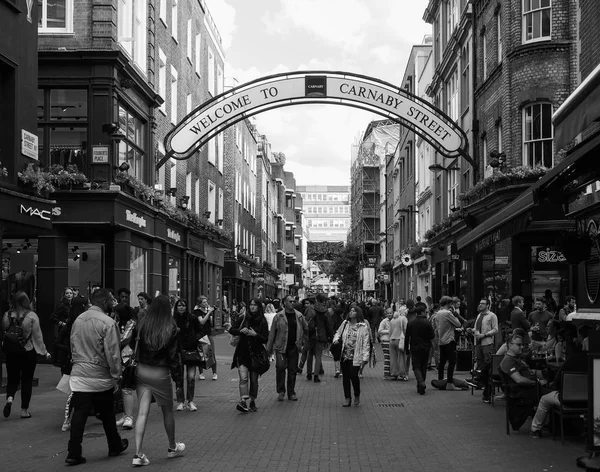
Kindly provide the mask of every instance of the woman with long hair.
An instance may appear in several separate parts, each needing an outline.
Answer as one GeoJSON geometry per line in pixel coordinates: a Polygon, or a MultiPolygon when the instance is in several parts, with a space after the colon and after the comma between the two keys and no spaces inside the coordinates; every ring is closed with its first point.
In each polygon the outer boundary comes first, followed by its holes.
{"type": "Polygon", "coordinates": [[[253,350],[261,349],[262,345],[267,344],[269,333],[268,324],[263,312],[263,307],[262,302],[258,299],[254,298],[249,301],[249,312],[243,317],[238,317],[235,325],[230,328],[230,335],[241,336],[234,353],[231,369],[238,367],[239,379],[240,402],[236,405],[236,409],[241,412],[257,412],[256,402],[258,391],[258,381],[259,373],[252,371],[251,360],[253,350]],[[250,400],[249,406],[246,402],[250,400]]]}
{"type": "Polygon", "coordinates": [[[404,351],[404,346],[405,334],[408,321],[406,314],[407,310],[401,309],[394,313],[392,319],[390,320],[389,335],[390,367],[390,378],[394,380],[408,381],[407,370],[406,354],[404,351]]]}
{"type": "Polygon", "coordinates": [[[354,406],[360,405],[360,397],[361,393],[359,373],[360,369],[368,363],[370,350],[370,333],[364,321],[364,316],[362,311],[355,303],[351,307],[346,319],[339,327],[332,342],[336,343],[339,339],[342,344],[341,368],[345,401],[342,407],[349,407],[352,401],[351,392],[351,384],[354,391],[354,406]]]}
{"type": "MultiPolygon", "coordinates": [[[[194,308],[194,313],[198,318],[199,322],[202,327],[202,332],[200,337],[207,336],[211,345],[213,356],[212,372],[213,372],[212,380],[216,381],[218,379],[217,370],[217,366],[214,339],[212,333],[212,329],[214,321],[213,316],[216,307],[210,306],[207,296],[200,296],[197,300],[197,304],[194,308]]],[[[205,379],[201,365],[199,368],[200,372],[199,379],[204,381],[205,379]]]]}
{"type": "Polygon", "coordinates": [[[75,296],[74,290],[70,287],[66,287],[63,292],[61,300],[56,307],[50,318],[51,320],[56,326],[55,334],[57,334],[59,330],[67,324],[69,318],[71,307],[72,302],[75,296]]]}
{"type": "Polygon", "coordinates": [[[185,445],[175,441],[175,424],[173,408],[173,396],[172,379],[177,383],[180,378],[181,374],[177,343],[177,327],[171,315],[171,306],[168,297],[159,294],[151,303],[146,314],[134,331],[132,338],[135,342],[139,337],[139,344],[137,350],[138,365],[136,379],[136,389],[139,403],[137,420],[135,426],[135,434],[136,452],[131,463],[136,466],[148,465],[150,461],[142,450],[142,445],[151,402],[153,397],[161,408],[165,430],[168,437],[168,443],[167,457],[172,458],[181,455],[185,449],[185,445]]]}
{"type": "Polygon", "coordinates": [[[273,320],[276,314],[276,311],[272,303],[268,303],[265,308],[265,317],[267,320],[268,325],[268,329],[270,330],[273,320]]]}
{"type": "MultiPolygon", "coordinates": [[[[59,332],[55,341],[55,348],[57,353],[61,353],[59,359],[55,359],[55,364],[60,366],[62,375],[70,375],[72,366],[71,354],[70,337],[72,326],[77,317],[89,309],[90,305],[88,297],[77,297],[73,298],[67,324],[60,328],[59,332]]],[[[71,403],[73,394],[70,393],[65,404],[64,419],[61,431],[66,432],[70,430],[71,420],[71,414],[73,410],[71,403]]]]}
{"type": "Polygon", "coordinates": [[[380,340],[384,358],[383,380],[391,380],[390,371],[390,352],[389,348],[390,340],[390,322],[392,318],[393,314],[392,308],[386,308],[385,312],[385,316],[381,322],[378,328],[378,332],[380,340]]]}
{"type": "MultiPolygon", "coordinates": [[[[174,305],[173,316],[178,328],[178,344],[180,352],[197,350],[198,342],[203,332],[198,316],[189,312],[187,308],[187,302],[182,299],[178,299],[174,305]]],[[[197,411],[197,407],[194,401],[195,390],[196,370],[198,364],[185,360],[182,356],[183,371],[185,374],[176,385],[177,411],[182,411],[187,408],[191,412],[197,411]],[[184,389],[184,384],[187,384],[187,398],[184,389]]]]}
{"type": "Polygon", "coordinates": [[[6,404],[3,410],[3,414],[6,419],[10,416],[13,400],[19,386],[21,384],[21,419],[31,418],[29,411],[29,406],[32,394],[33,380],[38,354],[44,356],[49,360],[50,356],[44,343],[38,316],[31,309],[29,298],[25,292],[19,291],[13,297],[12,309],[6,312],[2,319],[2,329],[5,333],[9,328],[22,331],[22,337],[19,341],[21,348],[12,351],[5,342],[4,349],[7,372],[6,404]]]}

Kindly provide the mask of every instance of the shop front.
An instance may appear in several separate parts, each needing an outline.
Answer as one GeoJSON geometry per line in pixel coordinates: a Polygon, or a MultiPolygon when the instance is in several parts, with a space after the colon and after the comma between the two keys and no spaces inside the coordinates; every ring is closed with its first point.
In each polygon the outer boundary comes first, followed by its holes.
{"type": "Polygon", "coordinates": [[[214,328],[221,329],[223,325],[223,308],[225,308],[223,297],[224,293],[223,286],[223,275],[225,263],[224,258],[224,249],[217,247],[215,243],[209,239],[204,240],[204,260],[202,264],[202,277],[203,281],[202,286],[204,295],[208,297],[209,304],[217,307],[216,313],[214,319],[214,328]]]}
{"type": "Polygon", "coordinates": [[[251,290],[252,271],[250,267],[234,259],[230,259],[225,262],[224,275],[224,282],[231,300],[236,300],[238,303],[243,301],[247,304],[252,296],[254,295],[251,290]]]}

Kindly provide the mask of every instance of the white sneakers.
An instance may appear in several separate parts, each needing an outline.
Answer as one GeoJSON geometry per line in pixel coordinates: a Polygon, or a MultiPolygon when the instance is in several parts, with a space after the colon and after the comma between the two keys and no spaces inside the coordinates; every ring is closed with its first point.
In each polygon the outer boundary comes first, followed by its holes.
{"type": "Polygon", "coordinates": [[[218,376],[215,372],[212,377],[213,382],[214,381],[218,380],[218,376]]]}
{"type": "Polygon", "coordinates": [[[193,401],[191,401],[188,403],[188,407],[189,411],[195,412],[198,409],[196,405],[193,401]]]}
{"type": "Polygon", "coordinates": [[[147,458],[145,454],[140,455],[142,456],[134,455],[132,462],[132,465],[137,466],[146,466],[150,464],[150,462],[148,458],[147,458]]]}
{"type": "Polygon", "coordinates": [[[118,420],[116,422],[116,426],[118,427],[122,427],[125,421],[125,416],[122,417],[118,420]]]}
{"type": "Polygon", "coordinates": [[[168,448],[168,452],[167,457],[170,458],[174,458],[178,456],[182,455],[185,449],[185,445],[186,444],[177,442],[176,445],[175,449],[168,448]]]}
{"type": "MultiPolygon", "coordinates": [[[[175,449],[168,448],[167,453],[167,458],[174,458],[182,455],[185,450],[185,444],[177,442],[175,449]]],[[[137,454],[133,456],[132,465],[135,466],[146,466],[150,464],[149,460],[145,454],[137,455],[137,454]]]]}
{"type": "Polygon", "coordinates": [[[204,375],[202,374],[199,375],[199,380],[204,380],[206,379],[204,375]]]}
{"type": "Polygon", "coordinates": [[[123,425],[122,424],[123,429],[129,430],[133,429],[133,419],[131,416],[127,416],[124,420],[123,425]]]}
{"type": "Polygon", "coordinates": [[[177,403],[176,410],[177,411],[182,411],[186,408],[185,407],[184,403],[177,403]]]}

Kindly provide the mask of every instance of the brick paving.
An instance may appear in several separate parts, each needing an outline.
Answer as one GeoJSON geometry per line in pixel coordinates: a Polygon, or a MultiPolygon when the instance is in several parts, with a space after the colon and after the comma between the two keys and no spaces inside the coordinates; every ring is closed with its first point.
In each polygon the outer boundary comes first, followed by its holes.
{"type": "MultiPolygon", "coordinates": [[[[153,404],[144,441],[144,449],[151,461],[150,470],[231,471],[364,471],[397,469],[404,471],[544,471],[563,472],[576,471],[575,458],[585,454],[584,441],[578,438],[568,438],[564,446],[548,437],[536,441],[528,437],[528,422],[518,433],[504,434],[504,404],[498,402],[495,408],[481,402],[480,393],[435,391],[429,387],[425,396],[417,395],[414,379],[408,382],[387,382],[382,380],[382,362],[374,369],[366,368],[362,384],[361,407],[341,408],[343,398],[341,379],[333,379],[333,362],[327,358],[324,363],[326,374],[318,385],[299,375],[297,383],[298,402],[276,402],[274,365],[259,381],[258,413],[239,414],[234,407],[238,400],[237,371],[229,368],[233,349],[224,335],[215,337],[220,380],[198,380],[196,390],[197,412],[176,412],[177,440],[185,442],[187,450],[182,458],[166,459],[166,438],[159,409],[153,404]]],[[[60,432],[65,396],[53,388],[60,377],[58,369],[48,365],[38,366],[39,387],[35,388],[31,406],[32,420],[19,419],[19,400],[18,396],[10,419],[0,418],[1,469],[8,471],[43,471],[64,470],[68,433],[60,432]]],[[[133,431],[124,431],[122,435],[130,440],[130,449],[120,457],[108,459],[106,443],[100,422],[90,417],[83,446],[87,464],[78,466],[78,470],[111,472],[131,467],[133,448],[133,431]]]]}

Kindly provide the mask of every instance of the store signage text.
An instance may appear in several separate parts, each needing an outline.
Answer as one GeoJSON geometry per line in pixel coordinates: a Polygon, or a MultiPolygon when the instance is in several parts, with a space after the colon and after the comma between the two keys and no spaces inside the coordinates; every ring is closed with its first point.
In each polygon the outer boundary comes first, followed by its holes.
{"type": "Polygon", "coordinates": [[[167,237],[173,240],[178,243],[181,241],[181,237],[180,233],[169,228],[167,228],[167,237]]]}
{"type": "Polygon", "coordinates": [[[38,159],[38,136],[23,129],[22,130],[21,153],[24,155],[33,159],[38,159]]]}
{"type": "MultiPolygon", "coordinates": [[[[51,215],[55,212],[48,210],[41,210],[37,208],[31,207],[26,207],[21,204],[20,207],[20,213],[25,214],[31,217],[38,217],[43,220],[51,220],[51,215]]],[[[58,213],[60,216],[60,208],[58,208],[58,213]]]]}
{"type": "Polygon", "coordinates": [[[489,247],[494,245],[499,242],[501,237],[500,230],[498,230],[482,238],[475,243],[475,252],[479,252],[489,247]]]}
{"type": "Polygon", "coordinates": [[[537,257],[537,261],[540,263],[561,263],[566,262],[566,259],[562,252],[554,250],[547,249],[545,250],[538,250],[537,257]]]}
{"type": "Polygon", "coordinates": [[[109,163],[109,147],[102,145],[96,145],[92,147],[92,164],[105,164],[109,163]]]}
{"type": "Polygon", "coordinates": [[[358,107],[367,110],[379,110],[381,114],[401,121],[403,125],[416,132],[429,142],[439,153],[446,157],[465,156],[467,144],[466,135],[452,120],[431,104],[408,93],[403,89],[373,78],[338,72],[317,75],[310,71],[280,74],[242,85],[222,94],[199,106],[167,135],[165,142],[166,155],[156,164],[159,169],[169,158],[184,159],[192,157],[197,149],[243,117],[248,117],[261,112],[280,107],[305,103],[334,103],[358,107]]]}
{"type": "Polygon", "coordinates": [[[146,219],[142,216],[138,216],[137,213],[133,212],[129,210],[126,210],[126,221],[127,221],[136,225],[140,227],[141,228],[145,228],[147,225],[146,219]]]}

